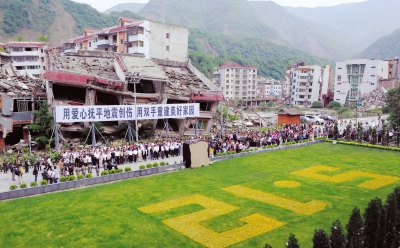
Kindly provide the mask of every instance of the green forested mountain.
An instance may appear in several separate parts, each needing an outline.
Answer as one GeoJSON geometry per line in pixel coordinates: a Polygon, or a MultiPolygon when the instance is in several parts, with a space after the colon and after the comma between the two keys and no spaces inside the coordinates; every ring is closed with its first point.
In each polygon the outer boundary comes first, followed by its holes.
{"type": "Polygon", "coordinates": [[[351,57],[357,52],[357,48],[352,46],[346,39],[336,32],[325,27],[323,28],[317,24],[302,19],[288,12],[282,7],[271,1],[222,0],[171,0],[167,1],[161,0],[152,0],[137,13],[148,19],[184,26],[191,28],[198,28],[206,30],[214,34],[219,34],[228,35],[236,37],[250,37],[262,39],[282,45],[290,46],[298,48],[318,56],[325,57],[337,60],[351,57]]]}
{"type": "Polygon", "coordinates": [[[0,41],[5,42],[15,40],[21,35],[27,41],[35,41],[39,35],[44,35],[48,36],[51,43],[58,44],[65,41],[70,38],[75,37],[80,34],[84,27],[97,28],[102,28],[115,25],[120,16],[131,17],[138,17],[134,13],[127,11],[120,13],[112,13],[108,15],[100,12],[86,4],[82,4],[67,0],[0,0],[0,33],[0,41]]]}
{"type": "Polygon", "coordinates": [[[189,49],[191,50],[190,57],[197,68],[205,73],[210,78],[212,74],[213,68],[221,64],[227,60],[232,60],[244,65],[250,65],[257,66],[261,75],[278,79],[282,79],[286,66],[302,61],[308,64],[320,64],[318,65],[333,64],[328,59],[320,58],[298,49],[287,47],[257,38],[236,37],[223,35],[215,35],[199,29],[191,29],[189,39],[189,49]]]}
{"type": "Polygon", "coordinates": [[[382,37],[368,47],[362,52],[355,57],[357,58],[364,58],[383,59],[388,59],[393,58],[397,56],[400,56],[400,29],[396,29],[392,34],[385,36],[382,37]]]}
{"type": "Polygon", "coordinates": [[[362,50],[370,45],[382,36],[391,34],[395,30],[400,28],[400,15],[397,13],[400,8],[400,0],[369,0],[360,2],[327,7],[310,8],[296,7],[285,7],[285,9],[303,19],[315,22],[329,28],[333,29],[357,45],[362,50]]]}

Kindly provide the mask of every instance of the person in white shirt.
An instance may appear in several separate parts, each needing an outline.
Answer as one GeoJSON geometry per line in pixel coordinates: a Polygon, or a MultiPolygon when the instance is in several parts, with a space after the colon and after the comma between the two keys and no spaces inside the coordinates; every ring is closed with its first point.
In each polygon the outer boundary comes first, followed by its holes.
{"type": "Polygon", "coordinates": [[[55,165],[51,175],[53,182],[54,183],[58,183],[59,175],[59,171],[58,173],[57,169],[55,165]]]}

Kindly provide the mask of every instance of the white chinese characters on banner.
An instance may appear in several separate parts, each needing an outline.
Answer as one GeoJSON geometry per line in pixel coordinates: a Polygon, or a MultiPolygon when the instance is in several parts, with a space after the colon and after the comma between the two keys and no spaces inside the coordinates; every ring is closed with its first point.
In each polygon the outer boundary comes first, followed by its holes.
{"type": "Polygon", "coordinates": [[[65,122],[94,122],[111,121],[134,120],[137,118],[137,120],[164,119],[173,118],[193,118],[199,116],[199,103],[188,103],[186,104],[169,104],[147,105],[137,105],[137,114],[135,114],[135,105],[109,105],[105,106],[103,105],[95,106],[91,105],[85,106],[56,106],[55,111],[56,123],[65,122]]]}

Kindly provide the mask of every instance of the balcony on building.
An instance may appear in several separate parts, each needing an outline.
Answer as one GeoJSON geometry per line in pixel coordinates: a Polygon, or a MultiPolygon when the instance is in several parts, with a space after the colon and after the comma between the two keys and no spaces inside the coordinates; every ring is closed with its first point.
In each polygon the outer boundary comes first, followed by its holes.
{"type": "Polygon", "coordinates": [[[103,46],[105,45],[109,46],[110,44],[109,35],[99,34],[97,38],[97,42],[96,40],[95,45],[99,46],[103,46]]]}
{"type": "Polygon", "coordinates": [[[63,52],[66,53],[74,53],[76,50],[75,51],[76,47],[76,43],[65,43],[63,46],[63,52]]]}
{"type": "Polygon", "coordinates": [[[141,40],[145,40],[144,29],[145,28],[141,27],[136,26],[136,27],[129,28],[126,33],[128,37],[128,40],[131,41],[141,40]]]}
{"type": "Polygon", "coordinates": [[[39,52],[39,49],[36,47],[11,47],[10,54],[12,56],[38,56],[39,52]]]}
{"type": "Polygon", "coordinates": [[[128,47],[128,53],[131,54],[145,54],[146,52],[145,48],[144,47],[144,41],[138,40],[134,41],[125,42],[128,47]]]}

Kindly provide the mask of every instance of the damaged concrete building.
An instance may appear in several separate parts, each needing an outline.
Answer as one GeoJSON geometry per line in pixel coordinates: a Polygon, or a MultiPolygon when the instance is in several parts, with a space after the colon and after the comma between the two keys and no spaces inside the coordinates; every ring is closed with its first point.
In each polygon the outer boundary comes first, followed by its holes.
{"type": "Polygon", "coordinates": [[[33,122],[32,110],[38,109],[39,102],[47,101],[46,96],[46,91],[45,87],[40,80],[26,76],[18,75],[15,67],[10,62],[0,65],[0,108],[1,112],[0,119],[0,148],[3,152],[7,145],[12,145],[18,143],[22,140],[28,141],[29,134],[27,126],[33,122]]]}
{"type": "MultiPolygon", "coordinates": [[[[223,96],[216,86],[192,65],[189,60],[182,62],[167,60],[151,59],[136,55],[99,51],[90,51],[86,50],[67,55],[54,52],[49,53],[49,68],[44,75],[46,82],[48,102],[50,106],[61,105],[134,105],[134,85],[128,82],[128,77],[134,73],[140,72],[140,80],[136,87],[137,104],[170,104],[196,102],[200,103],[200,115],[197,119],[199,134],[205,135],[209,133],[212,125],[212,117],[217,108],[218,101],[223,100],[223,96]]],[[[169,137],[195,134],[195,120],[188,118],[183,119],[169,119],[169,137]]],[[[65,137],[72,138],[80,134],[89,123],[60,123],[60,129],[65,137]]],[[[158,136],[166,137],[165,120],[154,120],[152,132],[158,136]]],[[[106,133],[113,133],[113,126],[121,123],[102,123],[106,133]]]]}

